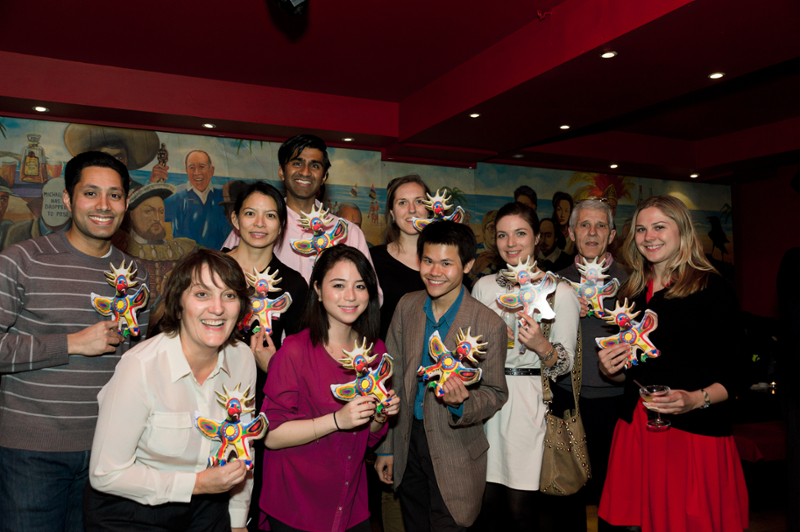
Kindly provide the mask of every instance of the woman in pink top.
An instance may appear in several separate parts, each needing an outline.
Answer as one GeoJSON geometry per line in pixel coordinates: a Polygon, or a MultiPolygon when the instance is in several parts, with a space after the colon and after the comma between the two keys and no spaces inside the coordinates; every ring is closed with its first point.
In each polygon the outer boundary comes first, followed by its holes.
{"type": "MultiPolygon", "coordinates": [[[[370,531],[364,458],[367,447],[376,445],[386,431],[387,416],[399,413],[399,400],[391,391],[392,402],[383,414],[376,414],[376,399],[360,396],[345,404],[333,396],[330,385],[346,383],[355,380],[355,372],[342,368],[343,350],[351,351],[366,338],[367,346],[374,343],[372,354],[386,353],[385,345],[378,339],[380,316],[376,275],[366,257],[357,249],[339,244],[322,253],[313,271],[303,317],[303,331],[287,338],[269,363],[263,409],[270,422],[263,468],[264,482],[260,502],[262,528],[275,531],[370,531]]],[[[379,363],[381,357],[376,357],[372,367],[379,363]]]]}

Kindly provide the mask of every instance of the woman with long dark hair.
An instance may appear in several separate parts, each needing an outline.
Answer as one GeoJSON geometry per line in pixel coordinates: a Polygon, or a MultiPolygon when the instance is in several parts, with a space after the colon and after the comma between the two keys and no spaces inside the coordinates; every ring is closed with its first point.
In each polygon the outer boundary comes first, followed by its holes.
{"type": "Polygon", "coordinates": [[[288,338],[272,359],[265,389],[266,398],[263,408],[270,422],[264,465],[265,482],[259,503],[271,531],[297,530],[313,532],[336,530],[370,531],[364,458],[368,446],[374,446],[385,433],[387,417],[399,413],[399,399],[391,392],[391,404],[383,413],[377,413],[375,397],[359,395],[344,404],[333,396],[331,385],[344,384],[354,380],[356,374],[343,368],[344,351],[351,352],[365,341],[377,356],[371,365],[376,368],[381,354],[386,352],[383,342],[378,339],[380,319],[377,278],[369,262],[361,252],[349,246],[339,245],[327,249],[320,255],[311,276],[311,286],[304,310],[302,331],[288,338]]]}
{"type": "Polygon", "coordinates": [[[624,383],[626,404],[616,426],[607,475],[598,515],[613,525],[639,525],[644,532],[736,531],[748,528],[748,499],[740,461],[732,435],[732,408],[729,399],[739,388],[740,339],[742,331],[736,297],[733,290],[707,260],[686,206],[677,198],[664,196],[647,198],[633,213],[632,228],[622,248],[633,271],[617,296],[621,304],[632,303],[642,322],[654,313],[657,326],[650,327],[649,340],[658,352],[632,366],[630,347],[624,343],[599,351],[600,369],[610,379],[624,383]],[[644,386],[659,385],[667,387],[665,395],[646,395],[647,402],[640,401],[640,384],[644,386]],[[648,426],[648,410],[657,413],[672,425],[667,427],[648,426]]]}

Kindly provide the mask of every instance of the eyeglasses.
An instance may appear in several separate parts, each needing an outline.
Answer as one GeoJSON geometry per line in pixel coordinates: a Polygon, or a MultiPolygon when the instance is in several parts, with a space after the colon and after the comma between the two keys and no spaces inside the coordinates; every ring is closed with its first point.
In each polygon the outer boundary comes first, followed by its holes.
{"type": "Polygon", "coordinates": [[[583,202],[591,200],[599,201],[606,204],[610,204],[608,198],[604,197],[599,197],[591,196],[593,197],[588,197],[580,200],[575,203],[575,205],[577,205],[583,202]]]}

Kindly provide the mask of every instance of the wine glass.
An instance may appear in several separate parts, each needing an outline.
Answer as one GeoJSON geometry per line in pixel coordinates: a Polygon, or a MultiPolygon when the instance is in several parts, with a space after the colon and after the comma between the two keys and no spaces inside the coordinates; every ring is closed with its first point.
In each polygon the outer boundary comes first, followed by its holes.
{"type": "MultiPolygon", "coordinates": [[[[640,387],[640,395],[643,401],[648,402],[652,401],[652,397],[667,395],[670,391],[670,387],[663,385],[649,385],[640,387]]],[[[648,419],[647,424],[648,428],[658,431],[665,430],[669,428],[671,424],[670,421],[661,419],[660,412],[655,411],[656,414],[655,419],[648,419]]]]}

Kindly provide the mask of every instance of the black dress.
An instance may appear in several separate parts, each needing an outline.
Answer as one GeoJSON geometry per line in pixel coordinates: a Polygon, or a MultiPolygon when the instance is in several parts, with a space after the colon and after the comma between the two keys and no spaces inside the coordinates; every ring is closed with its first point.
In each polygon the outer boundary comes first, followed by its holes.
{"type": "Polygon", "coordinates": [[[370,253],[384,297],[381,313],[380,340],[385,340],[396,306],[401,298],[408,293],[426,289],[419,271],[410,268],[390,255],[387,249],[387,244],[370,248],[370,253]]]}

